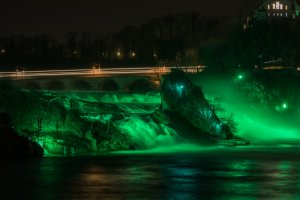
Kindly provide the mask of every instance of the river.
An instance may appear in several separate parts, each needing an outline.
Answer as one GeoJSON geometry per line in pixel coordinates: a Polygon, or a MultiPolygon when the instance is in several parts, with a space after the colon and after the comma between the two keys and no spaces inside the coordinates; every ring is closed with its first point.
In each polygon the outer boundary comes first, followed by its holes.
{"type": "Polygon", "coordinates": [[[300,147],[295,145],[273,145],[271,146],[258,146],[227,148],[203,148],[191,151],[144,151],[134,153],[126,152],[120,152],[96,155],[90,155],[71,157],[62,157],[48,156],[38,159],[2,159],[0,166],[0,199],[52,200],[111,199],[135,199],[139,200],[148,199],[222,199],[300,199],[300,147]]]}

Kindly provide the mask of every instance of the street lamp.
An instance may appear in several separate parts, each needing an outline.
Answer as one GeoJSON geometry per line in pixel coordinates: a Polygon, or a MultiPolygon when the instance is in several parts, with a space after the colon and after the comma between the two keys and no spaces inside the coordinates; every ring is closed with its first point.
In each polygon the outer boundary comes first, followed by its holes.
{"type": "Polygon", "coordinates": [[[121,56],[121,51],[119,49],[116,53],[117,57],[120,58],[121,56]]]}
{"type": "Polygon", "coordinates": [[[133,51],[131,54],[131,58],[132,56],[134,58],[136,55],[135,51],[134,53],[133,51]]]}

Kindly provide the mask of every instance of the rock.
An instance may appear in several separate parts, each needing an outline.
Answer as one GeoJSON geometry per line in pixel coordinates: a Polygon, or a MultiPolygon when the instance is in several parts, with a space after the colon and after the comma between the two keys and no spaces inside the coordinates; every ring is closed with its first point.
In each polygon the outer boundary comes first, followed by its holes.
{"type": "Polygon", "coordinates": [[[40,145],[33,141],[32,141],[27,137],[18,135],[11,125],[11,120],[9,119],[9,115],[5,113],[1,113],[0,116],[0,157],[38,157],[43,156],[43,149],[40,145]]]}
{"type": "Polygon", "coordinates": [[[157,111],[156,109],[152,115],[153,118],[157,123],[162,124],[168,125],[170,124],[170,120],[168,116],[168,115],[165,114],[161,109],[157,109],[157,111]]]}
{"type": "Polygon", "coordinates": [[[179,113],[184,117],[194,126],[199,129],[208,133],[216,136],[223,137],[221,120],[217,117],[214,111],[211,107],[208,102],[205,98],[202,90],[193,84],[182,71],[174,70],[168,75],[164,78],[162,85],[162,102],[163,110],[177,111],[179,113]]]}
{"type": "MultiPolygon", "coordinates": [[[[205,141],[209,143],[208,141],[216,141],[230,139],[236,139],[232,132],[227,124],[224,124],[216,114],[214,109],[210,105],[206,99],[201,89],[193,84],[183,72],[179,70],[173,70],[170,74],[165,76],[162,82],[161,90],[162,104],[162,110],[167,113],[172,120],[172,124],[178,128],[175,130],[181,129],[181,133],[186,135],[181,137],[187,137],[193,140],[198,140],[202,141],[205,137],[205,141]],[[190,131],[185,131],[185,129],[189,129],[190,131]]],[[[240,144],[247,144],[246,143],[240,142],[240,144]]]]}

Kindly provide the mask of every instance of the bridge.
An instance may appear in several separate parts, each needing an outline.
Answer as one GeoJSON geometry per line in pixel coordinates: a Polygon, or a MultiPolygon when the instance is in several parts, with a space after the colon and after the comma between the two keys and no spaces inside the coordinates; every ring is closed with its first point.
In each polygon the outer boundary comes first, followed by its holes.
{"type": "MultiPolygon", "coordinates": [[[[45,70],[33,71],[17,70],[13,72],[0,72],[0,79],[7,79],[12,80],[13,84],[24,89],[33,90],[51,90],[62,91],[66,90],[85,91],[132,91],[155,90],[159,89],[160,81],[161,76],[170,72],[172,68],[170,67],[141,67],[139,68],[103,68],[81,69],[59,70],[45,70]]],[[[203,66],[194,66],[190,67],[182,67],[181,69],[189,73],[194,73],[201,72],[207,67],[203,66]]]]}

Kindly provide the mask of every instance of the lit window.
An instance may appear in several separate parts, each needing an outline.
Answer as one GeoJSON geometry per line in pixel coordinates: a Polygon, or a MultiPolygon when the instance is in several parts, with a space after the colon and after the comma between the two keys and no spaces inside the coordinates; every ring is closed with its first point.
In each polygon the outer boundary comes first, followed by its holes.
{"type": "Polygon", "coordinates": [[[281,18],[283,15],[281,12],[280,14],[281,18]]]}
{"type": "Polygon", "coordinates": [[[285,13],[285,16],[288,17],[288,13],[285,13]]]}
{"type": "Polygon", "coordinates": [[[280,5],[280,9],[282,10],[283,9],[283,5],[281,3],[280,5]]]}
{"type": "Polygon", "coordinates": [[[285,9],[288,10],[288,6],[286,4],[285,9]]]}
{"type": "Polygon", "coordinates": [[[272,6],[273,6],[273,9],[277,8],[276,7],[274,3],[272,6]]]}
{"type": "Polygon", "coordinates": [[[270,13],[268,13],[268,16],[270,16],[270,13]]]}
{"type": "Polygon", "coordinates": [[[268,11],[270,9],[270,5],[268,5],[268,11]]]}
{"type": "Polygon", "coordinates": [[[275,13],[273,13],[273,16],[275,16],[275,13]]]}
{"type": "Polygon", "coordinates": [[[276,8],[277,10],[280,9],[280,3],[278,2],[276,2],[276,8]]]}

